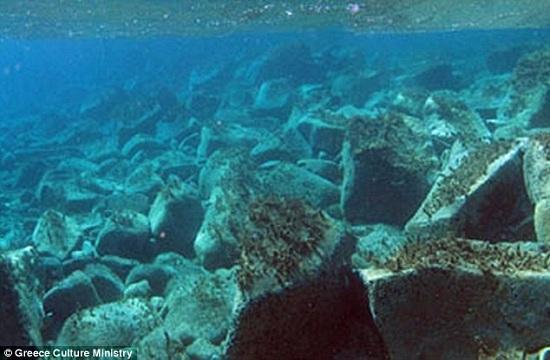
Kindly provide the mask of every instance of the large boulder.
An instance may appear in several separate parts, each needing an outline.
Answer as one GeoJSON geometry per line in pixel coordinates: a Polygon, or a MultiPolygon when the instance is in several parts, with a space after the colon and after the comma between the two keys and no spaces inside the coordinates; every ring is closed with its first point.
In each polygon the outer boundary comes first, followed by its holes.
{"type": "Polygon", "coordinates": [[[514,141],[494,142],[470,151],[456,150],[459,146],[455,146],[449,161],[416,213],[406,225],[407,232],[414,235],[450,233],[471,238],[476,238],[492,241],[512,241],[533,239],[532,207],[529,202],[522,175],[522,152],[526,143],[525,139],[514,141]]]}
{"type": "Polygon", "coordinates": [[[478,241],[451,239],[451,240],[411,244],[386,265],[392,271],[381,269],[367,269],[360,272],[368,294],[368,304],[389,352],[390,358],[401,359],[408,358],[475,359],[494,356],[501,351],[517,350],[522,353],[533,353],[549,344],[550,334],[550,319],[546,315],[549,309],[550,279],[548,272],[548,253],[524,249],[514,245],[491,245],[478,241]]]}
{"type": "Polygon", "coordinates": [[[412,216],[429,189],[431,178],[439,163],[432,143],[429,137],[423,133],[415,130],[414,126],[418,119],[398,113],[390,113],[378,119],[356,118],[349,122],[342,153],[343,182],[340,202],[345,218],[354,224],[365,223],[384,223],[401,226],[412,216]]]}
{"type": "Polygon", "coordinates": [[[184,183],[174,177],[157,195],[153,204],[149,212],[149,218],[152,233],[156,240],[157,245],[160,251],[173,251],[178,252],[187,257],[194,257],[193,244],[196,235],[202,222],[204,215],[202,207],[195,189],[184,183]]]}
{"type": "Polygon", "coordinates": [[[257,176],[264,193],[279,196],[291,198],[297,198],[306,201],[315,207],[321,208],[325,208],[338,203],[340,194],[338,186],[326,179],[302,167],[289,163],[281,162],[269,168],[257,172],[257,176]]]}
{"type": "Polygon", "coordinates": [[[41,289],[38,281],[34,274],[34,265],[38,258],[35,249],[28,247],[0,255],[0,319],[0,346],[42,346],[43,342],[41,331],[44,315],[41,304],[41,289]]]}
{"type": "Polygon", "coordinates": [[[58,346],[80,346],[83,344],[100,344],[103,346],[111,346],[128,347],[154,329],[160,322],[158,313],[150,303],[143,299],[134,298],[123,301],[105,304],[92,308],[83,310],[76,313],[66,320],[60,333],[55,343],[58,346]]]}
{"type": "Polygon", "coordinates": [[[150,225],[148,219],[145,215],[131,211],[121,211],[119,212],[113,212],[106,221],[102,229],[99,231],[96,242],[96,248],[100,255],[114,255],[122,257],[135,259],[141,261],[147,261],[153,258],[156,254],[157,245],[151,239],[150,225]]]}

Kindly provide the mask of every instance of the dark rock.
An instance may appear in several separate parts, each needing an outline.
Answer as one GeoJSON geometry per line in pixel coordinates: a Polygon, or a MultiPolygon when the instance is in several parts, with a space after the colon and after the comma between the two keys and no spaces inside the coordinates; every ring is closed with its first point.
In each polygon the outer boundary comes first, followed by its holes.
{"type": "Polygon", "coordinates": [[[135,259],[141,261],[147,261],[153,258],[156,254],[156,245],[150,241],[151,237],[149,222],[145,215],[129,211],[114,212],[107,220],[103,228],[99,233],[96,242],[97,251],[102,255],[113,255],[135,259]]]}
{"type": "Polygon", "coordinates": [[[401,226],[412,216],[429,190],[429,174],[437,169],[438,163],[431,141],[426,135],[412,130],[407,124],[412,119],[400,114],[388,114],[377,120],[359,118],[351,121],[348,127],[342,157],[343,178],[341,204],[345,218],[352,223],[383,223],[401,226]]]}
{"type": "Polygon", "coordinates": [[[129,141],[132,136],[139,133],[153,135],[156,129],[156,123],[162,119],[163,113],[162,109],[157,105],[144,114],[138,119],[134,125],[122,127],[119,131],[118,136],[118,143],[121,147],[129,141]]]}
{"type": "Polygon", "coordinates": [[[54,284],[56,282],[62,279],[64,273],[63,270],[63,265],[61,261],[56,257],[52,256],[42,256],[37,259],[36,266],[36,275],[40,280],[40,281],[46,289],[51,288],[54,284]]]}
{"type": "Polygon", "coordinates": [[[44,311],[47,317],[47,321],[45,325],[44,334],[47,339],[52,339],[60,329],[64,320],[74,313],[81,309],[94,306],[100,304],[101,300],[91,280],[86,274],[81,271],[76,271],[51,288],[44,296],[43,303],[44,311]]]}
{"type": "Polygon", "coordinates": [[[203,209],[195,190],[180,181],[176,178],[172,178],[164,189],[158,193],[156,198],[149,212],[149,219],[151,226],[151,230],[156,240],[156,244],[161,252],[172,251],[178,252],[187,257],[194,257],[193,243],[198,230],[201,225],[204,215],[203,209]]]}
{"type": "Polygon", "coordinates": [[[486,65],[490,72],[496,74],[511,72],[513,71],[519,59],[523,53],[524,49],[518,46],[507,49],[494,51],[489,54],[486,59],[486,65]]]}
{"type": "Polygon", "coordinates": [[[18,188],[22,188],[31,189],[37,186],[40,182],[43,176],[46,172],[48,168],[47,164],[42,161],[38,161],[23,165],[20,169],[15,185],[18,188]]]}
{"type": "Polygon", "coordinates": [[[455,75],[452,65],[448,64],[442,64],[438,65],[434,65],[414,76],[414,82],[419,86],[431,91],[436,90],[457,90],[463,87],[463,80],[455,75]]]}
{"type": "Polygon", "coordinates": [[[220,98],[216,96],[210,95],[205,94],[207,93],[192,93],[188,99],[186,103],[187,108],[190,114],[200,120],[208,119],[213,117],[217,110],[220,104],[220,98]]]}
{"type": "Polygon", "coordinates": [[[96,262],[96,259],[95,259],[91,257],[79,257],[75,258],[70,258],[62,262],[63,269],[63,273],[66,274],[70,274],[78,270],[84,270],[86,266],[87,266],[96,262]]]}
{"type": "Polygon", "coordinates": [[[230,336],[229,344],[225,355],[229,359],[245,360],[250,359],[325,359],[329,353],[332,359],[390,359],[388,351],[367,306],[368,298],[360,278],[352,272],[342,272],[311,280],[277,293],[269,294],[261,298],[242,304],[230,336]]]}
{"type": "Polygon", "coordinates": [[[124,290],[124,284],[109,268],[104,265],[96,264],[91,264],[86,266],[84,273],[89,276],[97,292],[103,303],[113,302],[122,298],[124,290]]]}
{"type": "Polygon", "coordinates": [[[103,256],[99,259],[100,263],[108,267],[117,275],[120,279],[125,280],[127,276],[133,268],[140,264],[136,259],[130,259],[112,255],[107,255],[103,256]]]}

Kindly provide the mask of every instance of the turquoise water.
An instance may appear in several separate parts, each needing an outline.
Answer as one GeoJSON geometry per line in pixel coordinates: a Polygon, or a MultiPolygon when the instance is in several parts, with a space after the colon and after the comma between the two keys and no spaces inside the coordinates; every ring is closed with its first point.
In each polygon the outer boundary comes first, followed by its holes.
{"type": "Polygon", "coordinates": [[[88,11],[74,4],[72,19],[45,6],[1,5],[0,60],[0,344],[5,348],[51,349],[68,345],[132,350],[138,359],[547,359],[549,346],[550,202],[550,31],[544,2],[500,3],[485,9],[475,4],[453,5],[427,18],[424,1],[395,8],[378,2],[255,4],[155,4],[139,1],[132,10],[123,3],[88,11]]]}

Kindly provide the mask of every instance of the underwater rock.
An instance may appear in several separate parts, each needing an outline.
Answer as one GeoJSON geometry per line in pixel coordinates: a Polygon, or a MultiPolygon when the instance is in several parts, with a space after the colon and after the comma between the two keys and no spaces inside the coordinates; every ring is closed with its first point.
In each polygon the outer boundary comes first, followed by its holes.
{"type": "Polygon", "coordinates": [[[286,126],[287,130],[294,129],[300,133],[310,146],[314,155],[318,155],[322,153],[326,153],[330,156],[335,157],[340,152],[345,135],[345,119],[327,112],[318,112],[315,114],[293,114],[286,126]]]}
{"type": "Polygon", "coordinates": [[[240,305],[224,354],[227,359],[244,360],[263,359],[267,360],[290,359],[339,359],[363,359],[386,360],[390,358],[384,342],[379,333],[367,305],[368,301],[364,287],[357,275],[351,272],[344,271],[334,274],[329,272],[316,279],[304,281],[277,293],[267,294],[252,301],[248,301],[240,305]]]}
{"type": "Polygon", "coordinates": [[[44,336],[48,339],[53,338],[61,327],[64,320],[74,313],[81,309],[91,307],[100,304],[101,300],[89,276],[79,270],[77,270],[48,290],[44,296],[43,303],[44,311],[47,317],[44,332],[44,336]]]}
{"type": "Polygon", "coordinates": [[[453,155],[414,216],[406,225],[406,230],[409,234],[424,235],[448,233],[471,238],[476,238],[492,241],[509,241],[528,240],[533,238],[531,214],[532,209],[528,199],[523,180],[521,155],[526,143],[525,138],[517,141],[495,142],[481,146],[453,161],[453,155]]]}
{"type": "Polygon", "coordinates": [[[175,276],[176,272],[172,267],[160,264],[141,264],[132,269],[126,278],[126,285],[128,286],[146,280],[149,284],[152,291],[152,295],[163,295],[168,281],[175,276]]]}
{"type": "Polygon", "coordinates": [[[153,163],[149,162],[144,162],[135,169],[126,179],[124,183],[124,186],[126,193],[142,193],[148,196],[152,197],[161,189],[164,184],[162,178],[158,175],[157,170],[153,163]]]}
{"type": "Polygon", "coordinates": [[[190,360],[209,360],[214,359],[219,356],[220,350],[219,348],[215,346],[207,340],[202,338],[198,338],[200,339],[195,340],[191,345],[187,347],[185,352],[187,356],[188,356],[190,360]]]}
{"type": "Polygon", "coordinates": [[[38,280],[34,275],[34,267],[38,257],[36,252],[31,246],[14,251],[2,253],[0,257],[0,319],[0,346],[41,346],[43,342],[41,331],[44,315],[41,304],[41,288],[38,280]]]}
{"type": "Polygon", "coordinates": [[[130,346],[140,339],[157,326],[159,322],[159,318],[152,306],[145,300],[136,298],[126,300],[102,305],[92,308],[83,310],[76,313],[66,320],[55,344],[58,346],[80,346],[83,344],[102,344],[102,346],[120,346],[125,347],[130,346]]]}
{"type": "Polygon", "coordinates": [[[399,113],[389,113],[378,119],[356,118],[349,122],[342,154],[343,182],[340,202],[345,218],[352,223],[383,223],[401,226],[412,216],[428,191],[431,180],[429,175],[437,170],[438,162],[433,145],[429,137],[421,132],[413,131],[409,124],[418,120],[399,113]]]}
{"type": "Polygon", "coordinates": [[[91,280],[103,304],[104,303],[112,302],[122,298],[124,290],[124,285],[118,276],[105,265],[97,264],[90,264],[85,267],[84,272],[91,280]]]}
{"type": "Polygon", "coordinates": [[[313,57],[310,49],[303,43],[298,41],[281,45],[274,48],[263,57],[260,61],[256,79],[256,83],[261,83],[268,80],[284,78],[289,80],[294,85],[309,83],[318,83],[322,81],[325,75],[321,66],[317,63],[313,57]]]}
{"type": "Polygon", "coordinates": [[[133,268],[140,264],[138,260],[126,258],[113,255],[106,255],[99,258],[100,263],[106,266],[114,272],[121,280],[125,280],[127,276],[133,268]]]}
{"type": "Polygon", "coordinates": [[[414,76],[413,80],[415,84],[430,91],[447,89],[452,90],[457,90],[464,87],[463,80],[455,74],[452,64],[440,64],[438,65],[431,65],[430,67],[414,76]]]}
{"type": "Polygon", "coordinates": [[[168,149],[167,145],[161,143],[151,136],[143,134],[136,134],[129,139],[124,145],[121,150],[121,154],[126,158],[130,159],[134,156],[139,152],[143,152],[149,156],[157,154],[168,149]]]}
{"type": "Polygon", "coordinates": [[[371,95],[375,92],[381,90],[387,81],[385,74],[373,71],[362,71],[358,73],[341,74],[332,79],[330,86],[330,95],[340,100],[340,104],[343,105],[350,104],[359,108],[363,107],[371,95]]]}
{"type": "Polygon", "coordinates": [[[342,180],[342,176],[339,164],[335,162],[330,160],[320,159],[301,159],[297,161],[297,165],[330,181],[335,184],[339,184],[342,180]]]}
{"type": "Polygon", "coordinates": [[[524,128],[533,128],[550,126],[549,118],[550,110],[550,50],[546,49],[532,52],[525,55],[520,58],[511,79],[512,87],[508,100],[503,106],[501,118],[511,119],[514,126],[524,128]]]}
{"type": "MultiPolygon", "coordinates": [[[[139,134],[154,135],[156,128],[156,124],[160,121],[164,114],[160,106],[156,105],[141,115],[132,125],[126,126],[121,127],[118,133],[118,146],[123,147],[134,135],[139,134]]],[[[137,110],[142,107],[136,107],[137,110]]]]}
{"type": "Polygon", "coordinates": [[[248,200],[243,198],[230,187],[216,187],[211,194],[202,224],[194,241],[194,251],[203,267],[209,270],[225,267],[231,267],[235,262],[238,257],[238,241],[234,233],[233,229],[237,228],[241,220],[239,219],[243,214],[243,204],[248,200]]]}
{"type": "Polygon", "coordinates": [[[237,289],[234,279],[235,275],[233,270],[220,269],[214,273],[207,274],[194,278],[193,283],[175,283],[167,297],[164,306],[167,310],[163,325],[167,332],[174,336],[180,338],[182,334],[191,334],[195,339],[202,338],[217,346],[225,339],[231,322],[231,316],[237,289]]]}
{"type": "Polygon", "coordinates": [[[368,297],[371,311],[392,358],[445,358],[476,359],[480,356],[490,356],[500,351],[516,349],[530,354],[547,345],[550,337],[550,319],[541,315],[548,311],[550,287],[550,277],[545,272],[548,268],[548,253],[521,250],[519,246],[506,244],[500,245],[490,245],[484,242],[457,239],[414,244],[406,248],[388,265],[394,272],[378,269],[362,270],[361,274],[368,292],[368,297]]]}
{"type": "Polygon", "coordinates": [[[68,256],[70,252],[74,250],[79,240],[80,232],[78,225],[73,219],[61,213],[54,210],[48,210],[42,214],[32,234],[32,241],[37,250],[41,252],[45,252],[55,256],[60,259],[64,259],[68,256]]]}
{"type": "Polygon", "coordinates": [[[101,201],[97,205],[96,203],[95,209],[100,209],[106,212],[118,212],[122,211],[127,210],[144,214],[148,212],[150,204],[149,203],[149,199],[146,195],[139,193],[131,193],[127,194],[115,192],[115,193],[102,197],[101,201]]]}
{"type": "Polygon", "coordinates": [[[48,169],[48,167],[46,163],[42,161],[34,161],[27,164],[23,164],[19,169],[15,185],[16,188],[22,188],[31,189],[37,186],[48,169]]]}
{"type": "Polygon", "coordinates": [[[100,255],[114,255],[127,258],[135,259],[141,261],[147,261],[153,258],[156,254],[156,246],[154,242],[150,241],[151,237],[150,226],[148,218],[142,214],[130,211],[122,211],[118,212],[113,212],[107,220],[97,236],[96,243],[96,249],[100,255]]]}
{"type": "Polygon", "coordinates": [[[152,295],[152,290],[150,286],[148,281],[144,279],[144,280],[129,284],[124,291],[124,298],[127,299],[135,297],[147,298],[152,295]]]}
{"type": "Polygon", "coordinates": [[[352,257],[354,267],[359,268],[375,267],[387,261],[393,256],[407,243],[407,239],[405,235],[402,231],[394,227],[382,224],[378,224],[373,226],[368,234],[359,237],[354,255],[352,257]]]}
{"type": "Polygon", "coordinates": [[[285,144],[283,139],[273,135],[257,144],[250,152],[250,156],[257,164],[261,164],[266,162],[275,160],[282,161],[287,161],[291,162],[296,159],[296,155],[291,152],[285,144]]]}
{"type": "Polygon", "coordinates": [[[292,89],[289,83],[286,79],[277,79],[271,80],[262,83],[256,95],[253,114],[260,116],[272,116],[282,120],[286,120],[290,112],[291,108],[290,102],[292,93],[292,89]]]}
{"type": "Polygon", "coordinates": [[[487,56],[486,60],[486,64],[487,68],[491,73],[498,74],[512,72],[525,49],[519,46],[515,46],[507,49],[493,51],[487,56]]]}
{"type": "Polygon", "coordinates": [[[478,114],[468,107],[466,103],[456,98],[453,94],[445,92],[437,92],[428,97],[425,102],[423,110],[426,121],[430,123],[433,128],[431,134],[441,136],[437,131],[437,123],[441,121],[445,122],[445,125],[450,128],[451,136],[441,140],[451,143],[458,137],[467,146],[471,146],[483,141],[488,141],[491,137],[491,133],[478,114]]]}
{"type": "Polygon", "coordinates": [[[202,128],[200,142],[196,150],[197,157],[199,161],[203,161],[212,155],[216,150],[232,148],[250,148],[255,146],[261,142],[266,136],[265,130],[248,127],[244,127],[238,124],[227,124],[223,122],[219,122],[210,127],[206,126],[202,128]]]}
{"type": "Polygon", "coordinates": [[[219,106],[221,101],[219,97],[217,96],[199,92],[193,92],[188,98],[186,102],[186,106],[189,111],[190,115],[200,120],[205,120],[213,117],[217,110],[219,106]]]}
{"type": "Polygon", "coordinates": [[[121,88],[109,88],[111,89],[106,89],[100,92],[93,92],[80,106],[79,114],[81,118],[99,121],[106,121],[110,118],[110,114],[117,104],[125,102],[127,95],[121,88]]]}
{"type": "Polygon", "coordinates": [[[338,186],[326,179],[320,176],[294,164],[281,162],[277,164],[271,169],[262,170],[257,172],[257,177],[265,194],[291,198],[302,199],[317,208],[325,208],[331,205],[338,203],[340,192],[338,186]]]}
{"type": "Polygon", "coordinates": [[[531,201],[535,205],[534,214],[534,224],[536,236],[539,241],[550,244],[550,137],[548,133],[540,133],[530,137],[524,156],[523,171],[527,192],[531,201]]]}
{"type": "Polygon", "coordinates": [[[254,165],[244,149],[220,149],[212,154],[202,168],[199,174],[198,188],[201,199],[209,199],[214,189],[219,186],[225,186],[225,182],[232,179],[238,180],[247,183],[252,176],[254,165]]]}
{"type": "Polygon", "coordinates": [[[194,257],[193,244],[195,237],[204,218],[204,213],[202,207],[195,189],[182,182],[178,178],[172,177],[167,184],[157,195],[148,215],[152,233],[156,240],[156,244],[160,252],[173,251],[178,252],[189,258],[194,257]]]}
{"type": "Polygon", "coordinates": [[[240,289],[247,298],[254,298],[272,292],[277,292],[311,278],[315,278],[321,271],[327,270],[341,262],[347,262],[355,246],[354,239],[348,235],[344,225],[300,200],[270,196],[256,198],[248,206],[246,221],[236,230],[240,246],[238,281],[240,289]]]}

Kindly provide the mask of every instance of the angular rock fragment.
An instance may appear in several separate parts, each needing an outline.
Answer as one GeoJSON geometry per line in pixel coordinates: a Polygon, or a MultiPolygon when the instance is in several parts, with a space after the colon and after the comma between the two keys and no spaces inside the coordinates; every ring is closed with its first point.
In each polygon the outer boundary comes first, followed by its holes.
{"type": "Polygon", "coordinates": [[[293,114],[286,127],[287,129],[293,129],[299,132],[309,144],[315,156],[321,154],[325,154],[334,158],[340,152],[345,135],[345,124],[347,121],[342,117],[335,114],[324,111],[318,111],[314,113],[298,114],[293,114]]]}
{"type": "Polygon", "coordinates": [[[120,212],[113,212],[104,225],[97,237],[96,244],[96,248],[100,255],[112,255],[144,261],[152,259],[156,254],[157,247],[154,242],[150,241],[151,237],[150,226],[148,218],[142,214],[130,211],[122,211],[120,212]]]}
{"type": "Polygon", "coordinates": [[[42,346],[43,342],[41,331],[44,315],[41,303],[41,289],[38,281],[33,272],[37,258],[34,248],[28,247],[0,255],[0,346],[42,346]]]}
{"type": "Polygon", "coordinates": [[[417,120],[403,114],[391,113],[376,119],[356,118],[349,123],[342,153],[343,183],[340,202],[345,218],[352,223],[384,223],[401,226],[410,218],[428,191],[430,183],[430,174],[437,169],[438,161],[431,140],[425,135],[412,130],[412,124],[417,120]]]}
{"type": "Polygon", "coordinates": [[[507,241],[528,240],[534,238],[531,214],[531,209],[523,182],[521,152],[525,145],[525,139],[516,141],[497,142],[479,147],[469,153],[456,165],[451,161],[436,181],[430,192],[414,216],[406,225],[406,232],[413,234],[437,234],[448,233],[469,238],[476,238],[492,241],[507,241]]]}
{"type": "Polygon", "coordinates": [[[196,234],[200,227],[204,216],[202,207],[195,190],[176,178],[172,178],[165,188],[158,193],[148,215],[151,226],[151,230],[156,239],[156,243],[160,252],[173,251],[178,252],[187,257],[194,257],[193,244],[196,234]]]}
{"type": "Polygon", "coordinates": [[[32,239],[34,245],[38,251],[48,253],[64,260],[76,247],[79,240],[80,232],[77,223],[71,218],[59,212],[52,210],[47,210],[40,218],[33,232],[32,239]]]}
{"type": "Polygon", "coordinates": [[[122,298],[124,290],[124,285],[120,278],[110,270],[107,266],[99,264],[90,264],[84,269],[84,273],[89,276],[100,298],[103,303],[113,302],[122,298]]]}

